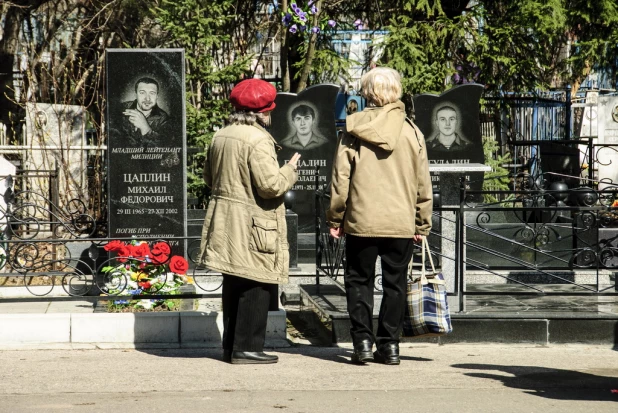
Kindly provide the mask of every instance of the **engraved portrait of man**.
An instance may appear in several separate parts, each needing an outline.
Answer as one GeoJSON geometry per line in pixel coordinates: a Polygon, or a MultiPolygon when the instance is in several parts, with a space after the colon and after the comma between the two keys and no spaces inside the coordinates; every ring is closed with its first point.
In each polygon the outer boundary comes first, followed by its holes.
{"type": "Polygon", "coordinates": [[[278,143],[285,148],[297,150],[308,150],[317,148],[328,142],[328,139],[321,135],[317,130],[317,120],[314,108],[306,104],[302,103],[291,110],[291,125],[294,133],[278,143]]]}
{"type": "Polygon", "coordinates": [[[153,78],[149,77],[141,77],[134,84],[135,100],[123,102],[121,106],[122,112],[122,125],[121,127],[124,137],[129,140],[128,144],[132,146],[157,146],[160,142],[161,135],[168,121],[169,117],[168,113],[159,107],[158,102],[160,90],[159,82],[153,78]]]}
{"type": "Polygon", "coordinates": [[[435,113],[434,124],[438,132],[426,140],[427,148],[431,150],[449,152],[458,151],[462,150],[471,145],[469,140],[457,133],[459,126],[459,115],[457,110],[452,105],[445,105],[438,108],[435,113]]]}

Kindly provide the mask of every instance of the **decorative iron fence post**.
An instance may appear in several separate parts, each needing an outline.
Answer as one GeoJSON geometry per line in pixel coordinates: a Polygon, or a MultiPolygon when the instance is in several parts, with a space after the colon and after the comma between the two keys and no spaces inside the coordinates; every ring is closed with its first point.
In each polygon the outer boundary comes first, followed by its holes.
{"type": "Polygon", "coordinates": [[[316,278],[316,285],[318,294],[320,290],[320,277],[319,272],[321,257],[320,234],[321,229],[320,220],[320,191],[316,189],[315,194],[315,232],[316,254],[316,268],[315,272],[316,278]]]}
{"type": "Polygon", "coordinates": [[[571,91],[571,85],[567,85],[566,88],[566,99],[565,122],[565,135],[564,139],[571,139],[571,109],[572,104],[571,91]]]}
{"type": "Polygon", "coordinates": [[[465,175],[460,178],[460,196],[459,211],[456,211],[456,222],[455,249],[456,253],[455,262],[455,287],[458,294],[459,308],[459,312],[464,312],[466,307],[464,295],[465,281],[464,277],[465,269],[464,257],[465,251],[464,243],[465,239],[464,228],[464,204],[466,197],[466,178],[465,175]]]}

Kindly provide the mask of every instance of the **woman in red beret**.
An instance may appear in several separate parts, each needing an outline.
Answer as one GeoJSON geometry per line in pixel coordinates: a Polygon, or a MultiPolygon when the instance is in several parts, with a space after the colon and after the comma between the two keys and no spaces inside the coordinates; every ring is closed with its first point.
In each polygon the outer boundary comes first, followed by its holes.
{"type": "Polygon", "coordinates": [[[228,121],[229,125],[216,133],[207,151],[203,179],[212,190],[202,234],[200,261],[206,268],[223,273],[223,287],[222,296],[224,327],[222,343],[224,360],[236,364],[277,363],[278,357],[263,352],[270,298],[270,285],[286,283],[288,278],[289,256],[283,195],[296,183],[299,154],[295,154],[285,166],[279,167],[275,150],[275,140],[264,128],[270,126],[270,113],[275,107],[276,89],[268,82],[258,79],[248,79],[235,86],[230,95],[230,100],[235,109],[228,121]]]}

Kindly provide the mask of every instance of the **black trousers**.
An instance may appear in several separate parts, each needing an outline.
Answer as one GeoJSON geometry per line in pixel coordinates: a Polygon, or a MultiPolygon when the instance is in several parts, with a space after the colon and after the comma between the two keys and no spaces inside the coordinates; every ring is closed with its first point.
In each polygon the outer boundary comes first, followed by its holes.
{"type": "Polygon", "coordinates": [[[413,246],[413,239],[389,238],[371,238],[346,235],[346,251],[347,263],[345,275],[345,284],[348,310],[351,322],[351,336],[355,344],[363,340],[369,340],[376,343],[378,348],[386,344],[399,341],[401,335],[406,302],[407,282],[407,268],[412,256],[413,246]],[[375,262],[379,255],[382,259],[382,277],[383,297],[379,313],[377,334],[374,336],[372,323],[374,302],[375,262]]]}
{"type": "Polygon", "coordinates": [[[224,333],[223,331],[222,346],[224,350],[255,352],[263,352],[266,331],[270,298],[271,284],[262,283],[230,275],[223,274],[222,298],[224,333]]]}

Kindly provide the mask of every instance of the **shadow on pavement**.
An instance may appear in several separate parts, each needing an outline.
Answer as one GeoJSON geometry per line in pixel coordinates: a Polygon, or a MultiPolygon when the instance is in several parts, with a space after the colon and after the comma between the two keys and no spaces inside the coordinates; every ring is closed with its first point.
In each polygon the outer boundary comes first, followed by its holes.
{"type": "MultiPolygon", "coordinates": [[[[297,346],[287,349],[278,349],[277,352],[281,353],[298,354],[307,357],[315,358],[326,361],[331,361],[344,364],[351,364],[352,349],[327,347],[329,348],[326,352],[324,347],[321,348],[310,345],[295,345],[297,346]]],[[[429,358],[404,356],[403,355],[399,358],[403,361],[433,361],[433,359],[427,359],[429,358]]],[[[374,363],[366,363],[370,365],[374,363]]]]}
{"type": "Polygon", "coordinates": [[[222,359],[222,349],[214,348],[185,349],[151,349],[137,348],[135,351],[159,357],[181,358],[192,359],[211,359],[221,361],[222,359]]]}
{"type": "Polygon", "coordinates": [[[529,366],[511,366],[484,364],[455,364],[451,367],[472,370],[483,370],[483,372],[476,373],[470,372],[465,373],[467,376],[501,381],[505,386],[516,389],[526,390],[525,393],[551,399],[562,400],[587,401],[618,401],[618,369],[607,369],[608,373],[617,375],[613,377],[603,376],[578,371],[529,366]],[[491,371],[500,372],[492,375],[491,371]]]}

